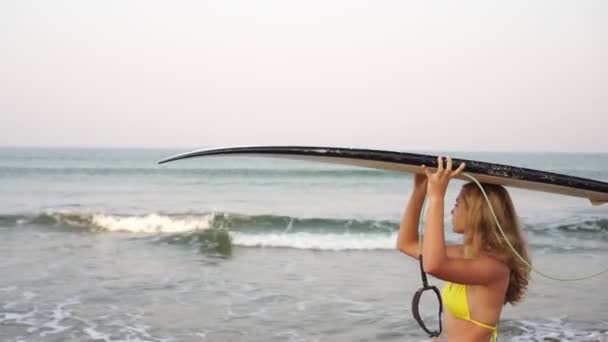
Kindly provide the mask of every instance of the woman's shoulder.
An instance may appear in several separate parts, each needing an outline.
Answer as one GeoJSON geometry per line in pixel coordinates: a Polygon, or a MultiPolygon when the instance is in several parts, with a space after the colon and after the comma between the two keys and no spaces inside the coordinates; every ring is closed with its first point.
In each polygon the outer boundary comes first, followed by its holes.
{"type": "Polygon", "coordinates": [[[508,282],[510,275],[511,270],[505,258],[500,255],[496,255],[492,253],[483,253],[483,252],[474,257],[474,258],[478,263],[483,264],[485,269],[489,270],[493,273],[497,283],[504,283],[505,279],[508,282]]]}
{"type": "Polygon", "coordinates": [[[485,259],[487,263],[491,264],[497,270],[501,272],[504,278],[509,279],[511,270],[504,257],[495,255],[487,254],[483,255],[479,257],[485,259]]]}

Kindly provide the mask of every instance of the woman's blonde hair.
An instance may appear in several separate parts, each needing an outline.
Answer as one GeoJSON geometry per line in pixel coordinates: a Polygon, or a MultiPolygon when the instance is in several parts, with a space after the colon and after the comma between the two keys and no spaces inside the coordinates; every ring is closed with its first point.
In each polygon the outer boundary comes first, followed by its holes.
{"type": "MultiPolygon", "coordinates": [[[[505,241],[491,213],[487,203],[477,184],[469,183],[463,186],[460,197],[464,202],[467,214],[466,222],[467,228],[464,239],[464,249],[466,257],[485,256],[493,257],[506,263],[510,270],[510,278],[504,302],[514,304],[522,299],[526,291],[530,272],[530,268],[516,255],[505,241]]],[[[514,206],[510,196],[506,189],[500,185],[482,184],[498,220],[507,238],[516,251],[530,264],[530,260],[526,244],[514,206]]]]}

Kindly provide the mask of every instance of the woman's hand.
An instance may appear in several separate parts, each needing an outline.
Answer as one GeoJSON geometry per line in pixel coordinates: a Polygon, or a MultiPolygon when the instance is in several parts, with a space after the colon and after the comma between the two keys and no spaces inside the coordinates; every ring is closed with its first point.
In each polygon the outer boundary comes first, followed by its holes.
{"type": "Polygon", "coordinates": [[[439,155],[438,160],[438,166],[436,172],[432,173],[427,169],[425,165],[421,165],[424,171],[427,179],[428,185],[428,196],[434,196],[444,198],[448,184],[451,178],[458,176],[465,168],[465,163],[461,163],[456,170],[452,170],[452,161],[451,157],[447,157],[447,163],[445,169],[443,163],[443,159],[439,155]]]}

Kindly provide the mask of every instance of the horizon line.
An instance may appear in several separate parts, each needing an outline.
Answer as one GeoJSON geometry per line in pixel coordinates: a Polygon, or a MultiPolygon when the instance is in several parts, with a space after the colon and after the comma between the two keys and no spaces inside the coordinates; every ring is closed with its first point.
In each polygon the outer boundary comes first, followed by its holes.
{"type": "Polygon", "coordinates": [[[353,146],[327,145],[291,144],[260,144],[256,145],[234,144],[235,145],[193,146],[189,147],[177,146],[90,146],[60,145],[56,146],[24,145],[0,145],[0,149],[26,149],[57,150],[61,149],[74,150],[178,150],[191,151],[208,148],[227,147],[256,146],[299,146],[322,147],[361,148],[360,149],[382,150],[404,152],[432,153],[439,152],[470,153],[521,153],[538,154],[542,153],[561,154],[608,154],[608,152],[592,151],[570,151],[548,150],[470,150],[464,149],[458,150],[436,149],[424,149],[416,148],[412,149],[400,148],[387,148],[375,147],[353,146]]]}

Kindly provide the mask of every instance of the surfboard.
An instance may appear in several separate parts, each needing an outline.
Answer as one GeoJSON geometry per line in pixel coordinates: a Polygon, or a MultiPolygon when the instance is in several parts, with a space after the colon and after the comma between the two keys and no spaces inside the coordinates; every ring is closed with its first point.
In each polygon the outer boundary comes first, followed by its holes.
{"type": "MultiPolygon", "coordinates": [[[[437,165],[437,156],[431,155],[382,150],[352,148],[301,146],[237,146],[197,150],[172,156],[159,161],[159,164],[180,160],[198,157],[221,156],[240,156],[267,157],[321,162],[370,168],[390,171],[416,173],[423,173],[421,165],[425,165],[428,169],[435,169],[437,165]]],[[[513,166],[472,160],[453,158],[453,165],[457,167],[462,161],[466,163],[465,172],[471,175],[482,183],[488,183],[530,190],[584,198],[589,199],[593,205],[608,203],[608,183],[601,181],[513,166]]],[[[458,178],[465,180],[470,180],[462,175],[458,178]]]]}

